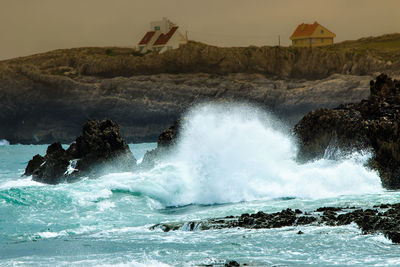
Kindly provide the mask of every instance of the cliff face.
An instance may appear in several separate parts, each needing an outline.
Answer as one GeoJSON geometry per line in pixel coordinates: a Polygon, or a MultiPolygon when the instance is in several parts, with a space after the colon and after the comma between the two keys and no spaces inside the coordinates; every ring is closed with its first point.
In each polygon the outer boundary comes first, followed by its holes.
{"type": "Polygon", "coordinates": [[[167,127],[192,105],[205,101],[246,101],[259,104],[275,112],[279,116],[293,123],[307,112],[318,107],[332,107],[342,103],[357,101],[367,96],[370,77],[349,75],[371,74],[378,70],[396,74],[400,68],[400,41],[400,34],[339,44],[334,46],[314,49],[302,49],[271,47],[221,48],[192,42],[178,49],[158,55],[154,54],[140,55],[128,48],[81,48],[56,51],[0,62],[0,139],[4,138],[14,143],[50,143],[55,141],[70,142],[79,134],[80,127],[88,118],[101,119],[107,117],[119,122],[123,134],[129,142],[156,141],[159,133],[167,127]],[[313,79],[308,81],[296,78],[313,79]]]}
{"type": "Polygon", "coordinates": [[[207,74],[182,74],[178,75],[163,75],[137,76],[128,78],[120,77],[108,79],[88,78],[78,81],[58,76],[48,80],[32,79],[23,76],[4,89],[4,83],[0,82],[0,126],[0,139],[4,138],[13,143],[49,143],[57,141],[69,143],[79,134],[81,125],[89,118],[100,119],[107,117],[120,123],[123,136],[130,142],[155,141],[162,130],[166,128],[192,105],[206,101],[244,101],[257,104],[275,112],[281,118],[294,122],[307,112],[318,107],[332,107],[341,103],[357,101],[367,96],[370,77],[364,76],[334,75],[326,79],[314,81],[298,81],[270,80],[261,75],[247,74],[236,74],[225,76],[215,76],[207,74]]]}

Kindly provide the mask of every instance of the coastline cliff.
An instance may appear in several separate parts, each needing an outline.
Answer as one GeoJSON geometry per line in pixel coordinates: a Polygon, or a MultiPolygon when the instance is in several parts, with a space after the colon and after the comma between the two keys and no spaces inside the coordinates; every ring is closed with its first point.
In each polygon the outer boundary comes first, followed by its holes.
{"type": "Polygon", "coordinates": [[[206,101],[243,101],[257,104],[275,112],[278,116],[292,124],[309,111],[321,107],[331,108],[341,103],[356,102],[368,96],[370,76],[383,71],[394,77],[400,73],[400,33],[339,43],[333,46],[320,48],[253,47],[222,48],[191,42],[181,48],[158,55],[154,54],[140,55],[130,48],[79,48],[54,51],[0,62],[0,124],[7,127],[0,127],[0,139],[6,139],[13,143],[51,143],[55,141],[69,143],[79,134],[82,123],[90,118],[97,119],[107,117],[120,122],[122,132],[128,142],[138,142],[155,141],[159,133],[167,127],[191,106],[206,101]]]}

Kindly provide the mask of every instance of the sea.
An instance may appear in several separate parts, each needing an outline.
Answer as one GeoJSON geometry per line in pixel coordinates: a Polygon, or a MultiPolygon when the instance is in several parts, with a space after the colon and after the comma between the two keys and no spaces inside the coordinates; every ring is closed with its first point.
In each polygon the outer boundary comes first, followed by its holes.
{"type": "MultiPolygon", "coordinates": [[[[186,113],[176,145],[158,161],[154,168],[129,172],[109,173],[93,178],[84,177],[77,182],[48,185],[32,181],[31,177],[21,177],[29,160],[36,154],[44,155],[48,145],[10,145],[6,140],[0,141],[0,266],[222,266],[232,260],[252,266],[400,266],[400,247],[380,234],[362,234],[356,224],[338,227],[324,226],[301,226],[272,229],[244,229],[238,228],[189,231],[186,227],[176,231],[164,232],[160,229],[150,230],[155,223],[181,222],[263,211],[269,213],[288,208],[312,211],[319,207],[330,206],[370,208],[378,203],[400,203],[400,192],[383,190],[378,173],[364,166],[371,155],[367,150],[341,156],[335,147],[330,147],[324,158],[301,164],[296,161],[297,143],[289,127],[261,108],[243,104],[207,104],[195,107],[186,113]]],[[[139,164],[146,151],[156,148],[156,143],[129,144],[139,164]]]]}

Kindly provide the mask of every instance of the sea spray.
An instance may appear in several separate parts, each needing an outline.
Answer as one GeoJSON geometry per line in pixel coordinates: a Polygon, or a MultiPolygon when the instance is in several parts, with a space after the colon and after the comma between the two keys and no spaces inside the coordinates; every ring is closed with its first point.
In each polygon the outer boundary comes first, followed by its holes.
{"type": "Polygon", "coordinates": [[[111,190],[117,188],[148,196],[167,206],[177,206],[191,204],[209,204],[248,201],[269,198],[294,197],[311,199],[333,197],[341,195],[377,193],[383,191],[377,173],[365,167],[364,163],[368,160],[369,155],[360,153],[352,155],[340,160],[322,159],[305,164],[296,163],[296,145],[288,129],[271,115],[260,109],[244,105],[226,105],[210,104],[196,107],[185,116],[177,145],[153,170],[137,173],[113,174],[103,177],[104,181],[111,190]]]}
{"type": "MultiPolygon", "coordinates": [[[[378,193],[383,191],[378,174],[364,166],[370,155],[358,153],[339,160],[323,159],[304,164],[296,163],[296,143],[290,133],[290,129],[280,122],[267,112],[247,105],[209,104],[197,106],[187,113],[182,122],[182,128],[176,145],[152,170],[120,173],[111,173],[94,180],[86,179],[73,184],[56,186],[57,190],[65,191],[77,205],[85,205],[113,197],[113,193],[124,192],[135,196],[148,198],[151,207],[181,206],[191,204],[215,204],[289,197],[310,199],[327,198],[343,195],[378,193]]],[[[24,181],[25,186],[33,185],[24,181]]]]}
{"type": "Polygon", "coordinates": [[[10,145],[9,141],[5,139],[0,139],[0,146],[3,146],[10,145]]]}

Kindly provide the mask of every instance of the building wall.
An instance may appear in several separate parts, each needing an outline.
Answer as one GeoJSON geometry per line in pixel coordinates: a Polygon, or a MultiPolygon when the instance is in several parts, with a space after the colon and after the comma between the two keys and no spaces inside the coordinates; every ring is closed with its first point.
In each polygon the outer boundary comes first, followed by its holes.
{"type": "Polygon", "coordinates": [[[335,42],[333,42],[333,38],[302,38],[304,39],[300,39],[292,40],[292,46],[297,47],[315,47],[322,46],[331,45],[335,42]]]}
{"type": "Polygon", "coordinates": [[[158,46],[153,46],[155,47],[157,52],[162,53],[166,51],[179,48],[180,45],[188,43],[184,35],[177,31],[175,33],[170,39],[167,44],[158,46]]]}
{"type": "Polygon", "coordinates": [[[297,47],[316,47],[321,46],[332,45],[334,42],[334,37],[336,37],[336,35],[324,27],[320,25],[319,24],[311,36],[305,36],[297,37],[292,40],[292,46],[297,47]]]}
{"type": "Polygon", "coordinates": [[[151,30],[154,31],[158,31],[165,34],[166,33],[169,31],[169,23],[168,19],[164,17],[161,21],[155,21],[150,23],[151,30]]]}
{"type": "Polygon", "coordinates": [[[315,38],[332,38],[336,37],[335,34],[334,34],[328,30],[324,27],[320,25],[318,25],[316,29],[310,37],[315,38]]]}

